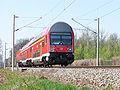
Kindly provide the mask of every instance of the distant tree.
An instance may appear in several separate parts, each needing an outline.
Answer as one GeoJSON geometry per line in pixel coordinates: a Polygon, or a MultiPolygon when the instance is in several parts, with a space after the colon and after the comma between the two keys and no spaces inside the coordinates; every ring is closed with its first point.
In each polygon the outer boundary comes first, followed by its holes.
{"type": "Polygon", "coordinates": [[[3,66],[3,54],[2,56],[3,53],[2,42],[0,38],[0,67],[3,66]]]}
{"type": "Polygon", "coordinates": [[[0,38],[0,55],[2,52],[2,42],[0,38]]]}
{"type": "Polygon", "coordinates": [[[21,39],[17,40],[15,47],[15,52],[16,52],[24,46],[29,42],[29,39],[21,39]]]}
{"type": "Polygon", "coordinates": [[[110,58],[116,55],[116,54],[118,50],[117,51],[118,41],[118,37],[116,33],[114,33],[110,35],[108,39],[108,48],[110,56],[110,58]]]}
{"type": "MultiPolygon", "coordinates": [[[[96,38],[97,39],[96,35],[92,33],[85,32],[78,38],[80,39],[74,39],[76,40],[75,44],[76,42],[75,47],[75,59],[79,60],[82,59],[96,58],[96,44],[97,46],[96,40],[97,42],[96,38]]],[[[100,54],[100,58],[104,59],[105,60],[109,60],[113,57],[118,56],[120,56],[120,38],[117,37],[119,36],[115,33],[114,33],[109,36],[104,32],[100,32],[99,45],[100,54]]]]}
{"type": "MultiPolygon", "coordinates": [[[[29,39],[21,39],[17,40],[17,41],[15,45],[15,48],[14,57],[16,57],[16,53],[19,49],[23,49],[21,48],[29,42],[29,39]]],[[[12,50],[10,50],[10,55],[8,59],[7,60],[8,66],[11,66],[8,64],[11,64],[12,54],[12,50]]]]}

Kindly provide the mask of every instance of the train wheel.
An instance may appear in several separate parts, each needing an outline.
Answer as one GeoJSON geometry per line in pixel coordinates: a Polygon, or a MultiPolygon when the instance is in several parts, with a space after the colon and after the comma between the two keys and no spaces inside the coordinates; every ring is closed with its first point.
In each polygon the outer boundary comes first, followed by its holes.
{"type": "Polygon", "coordinates": [[[18,66],[20,67],[24,67],[23,66],[22,62],[18,62],[18,66]]]}
{"type": "Polygon", "coordinates": [[[52,65],[48,65],[49,68],[54,67],[52,65]]]}
{"type": "Polygon", "coordinates": [[[61,64],[61,67],[64,67],[64,64],[61,64]]]}
{"type": "Polygon", "coordinates": [[[43,66],[44,67],[49,67],[49,65],[47,61],[46,62],[46,57],[44,57],[42,58],[43,66]]]}
{"type": "Polygon", "coordinates": [[[64,64],[65,68],[68,64],[64,64]]]}
{"type": "Polygon", "coordinates": [[[67,64],[61,64],[61,67],[65,67],[69,64],[65,63],[67,64]]]}

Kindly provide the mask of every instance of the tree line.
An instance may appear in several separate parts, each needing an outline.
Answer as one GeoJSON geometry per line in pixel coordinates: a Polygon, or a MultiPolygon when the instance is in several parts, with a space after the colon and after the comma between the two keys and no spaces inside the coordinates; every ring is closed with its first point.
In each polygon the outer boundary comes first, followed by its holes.
{"type": "MultiPolygon", "coordinates": [[[[15,47],[14,52],[14,57],[16,57],[16,53],[20,48],[21,50],[23,46],[27,44],[30,40],[28,39],[19,39],[18,41],[17,39],[14,49],[15,47]]],[[[9,58],[6,59],[6,64],[7,66],[11,66],[12,64],[12,48],[9,52],[9,58]]],[[[14,62],[14,65],[16,65],[16,59],[14,62]]]]}
{"type": "Polygon", "coordinates": [[[0,67],[4,66],[3,65],[3,49],[2,44],[2,40],[0,38],[0,67]]]}
{"type": "MultiPolygon", "coordinates": [[[[75,58],[76,60],[87,59],[92,58],[96,58],[96,48],[97,42],[96,44],[97,36],[95,34],[87,32],[83,32],[81,36],[77,39],[76,35],[75,38],[75,58]]],[[[116,33],[114,33],[108,36],[108,35],[103,32],[101,32],[99,38],[100,36],[99,43],[99,52],[100,58],[104,59],[105,60],[109,60],[113,57],[118,56],[120,56],[120,39],[116,33]]]]}

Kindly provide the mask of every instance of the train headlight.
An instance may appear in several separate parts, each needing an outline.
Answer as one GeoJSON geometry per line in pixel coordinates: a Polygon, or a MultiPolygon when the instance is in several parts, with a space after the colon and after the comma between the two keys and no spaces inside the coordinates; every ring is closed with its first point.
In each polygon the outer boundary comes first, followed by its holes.
{"type": "Polygon", "coordinates": [[[68,52],[72,52],[72,48],[68,48],[68,52]]]}
{"type": "Polygon", "coordinates": [[[54,52],[55,50],[56,49],[52,47],[50,50],[50,52],[54,52]]]}

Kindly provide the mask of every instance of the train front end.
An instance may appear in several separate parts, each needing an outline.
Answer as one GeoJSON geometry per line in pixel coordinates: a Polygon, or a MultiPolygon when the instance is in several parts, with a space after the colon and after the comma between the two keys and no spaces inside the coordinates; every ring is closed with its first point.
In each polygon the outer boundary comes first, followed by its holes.
{"type": "Polygon", "coordinates": [[[50,55],[49,58],[49,62],[53,65],[58,64],[62,66],[67,66],[67,65],[72,63],[74,60],[74,33],[71,27],[71,26],[66,23],[62,22],[57,22],[59,23],[55,23],[50,29],[50,51],[49,49],[50,53],[49,51],[50,55]]]}

